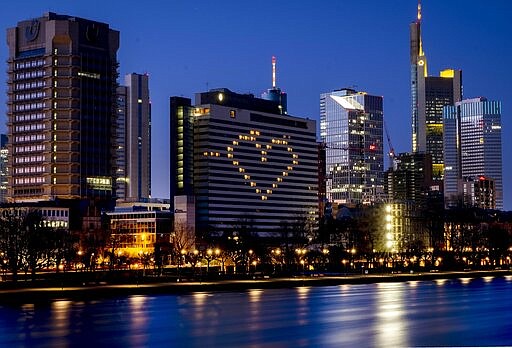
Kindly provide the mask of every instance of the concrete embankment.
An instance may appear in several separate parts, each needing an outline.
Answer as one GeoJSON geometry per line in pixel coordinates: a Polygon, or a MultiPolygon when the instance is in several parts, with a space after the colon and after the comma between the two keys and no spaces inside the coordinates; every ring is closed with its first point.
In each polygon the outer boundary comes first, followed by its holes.
{"type": "Polygon", "coordinates": [[[184,294],[194,292],[243,291],[254,289],[290,288],[305,286],[333,286],[345,284],[359,284],[385,282],[424,281],[442,279],[497,277],[512,276],[512,270],[493,270],[491,271],[444,272],[429,273],[362,275],[332,276],[300,276],[285,278],[253,279],[249,280],[222,280],[201,282],[197,281],[171,282],[153,282],[141,284],[108,284],[72,286],[28,287],[0,290],[0,304],[15,304],[49,302],[56,300],[78,300],[82,301],[138,295],[169,294],[184,294]]]}

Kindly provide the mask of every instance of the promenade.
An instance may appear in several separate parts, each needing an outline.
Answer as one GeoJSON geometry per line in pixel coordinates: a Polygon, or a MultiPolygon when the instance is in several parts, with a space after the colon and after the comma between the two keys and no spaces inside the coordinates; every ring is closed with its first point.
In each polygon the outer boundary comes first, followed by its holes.
{"type": "MultiPolygon", "coordinates": [[[[467,271],[424,273],[381,274],[359,275],[325,276],[321,275],[312,276],[308,275],[278,278],[240,280],[186,281],[160,282],[156,280],[149,282],[130,284],[92,284],[88,283],[81,286],[21,287],[13,289],[0,289],[0,304],[16,304],[46,302],[57,300],[91,300],[123,296],[138,295],[167,294],[184,294],[194,292],[243,291],[255,289],[290,288],[316,286],[334,286],[346,284],[357,284],[387,282],[422,281],[463,278],[475,278],[512,276],[512,270],[492,270],[488,271],[467,271]]],[[[30,286],[30,281],[25,283],[30,286]]]]}

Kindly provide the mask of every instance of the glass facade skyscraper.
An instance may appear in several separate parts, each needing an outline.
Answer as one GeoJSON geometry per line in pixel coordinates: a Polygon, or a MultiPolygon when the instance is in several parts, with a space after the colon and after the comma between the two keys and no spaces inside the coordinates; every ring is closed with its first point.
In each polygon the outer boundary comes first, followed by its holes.
{"type": "Polygon", "coordinates": [[[117,104],[117,156],[116,160],[117,166],[117,196],[118,200],[138,201],[149,200],[151,193],[151,107],[149,95],[149,75],[132,73],[125,76],[125,85],[118,87],[117,104]]]}
{"type": "Polygon", "coordinates": [[[383,98],[350,89],[343,89],[320,95],[320,133],[321,139],[326,149],[326,195],[328,201],[350,205],[374,202],[383,189],[383,98]]]}
{"type": "Polygon", "coordinates": [[[417,20],[410,24],[410,53],[411,75],[411,105],[412,127],[412,152],[429,153],[432,157],[433,178],[440,181],[443,177],[443,106],[452,105],[462,99],[462,70],[448,69],[441,71],[439,76],[428,76],[427,59],[423,47],[421,32],[421,6],[419,3],[417,20]]]}
{"type": "Polygon", "coordinates": [[[445,175],[445,205],[452,206],[463,200],[463,181],[472,178],[484,177],[494,180],[494,191],[489,193],[496,196],[490,201],[495,201],[495,209],[503,209],[502,154],[501,127],[501,103],[497,101],[490,101],[485,98],[475,98],[461,101],[452,106],[445,106],[444,111],[445,129],[444,133],[446,174],[445,175]]]}

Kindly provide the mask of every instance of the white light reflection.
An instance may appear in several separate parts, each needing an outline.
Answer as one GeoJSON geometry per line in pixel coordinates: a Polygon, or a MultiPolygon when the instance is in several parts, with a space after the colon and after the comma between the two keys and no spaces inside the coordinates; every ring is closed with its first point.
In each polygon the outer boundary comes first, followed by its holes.
{"type": "Polygon", "coordinates": [[[459,279],[463,285],[467,285],[471,282],[472,278],[459,278],[459,279]]]}
{"type": "Polygon", "coordinates": [[[408,281],[408,284],[413,288],[417,287],[419,283],[419,281],[408,281]]]}
{"type": "Polygon", "coordinates": [[[69,335],[69,330],[71,301],[67,301],[61,300],[63,301],[56,301],[51,304],[52,310],[52,317],[51,315],[52,322],[51,326],[55,336],[63,337],[69,335]]]}
{"type": "Polygon", "coordinates": [[[508,275],[504,277],[507,281],[512,281],[512,276],[511,276],[508,275]]]}
{"type": "Polygon", "coordinates": [[[259,302],[261,298],[261,296],[263,292],[261,289],[252,289],[250,290],[249,291],[249,295],[250,301],[251,303],[255,302],[259,302]]]}
{"type": "Polygon", "coordinates": [[[298,287],[297,290],[299,296],[297,297],[301,300],[304,300],[308,298],[308,294],[310,290],[310,287],[298,287]]]}
{"type": "Polygon", "coordinates": [[[440,286],[444,285],[447,281],[447,279],[436,279],[435,281],[436,285],[440,286]]]}
{"type": "Polygon", "coordinates": [[[296,309],[296,313],[298,321],[298,325],[305,326],[309,324],[309,319],[310,315],[309,314],[308,305],[309,293],[311,288],[309,287],[303,286],[305,287],[299,287],[297,288],[298,296],[298,300],[299,304],[296,309]]]}
{"type": "Polygon", "coordinates": [[[204,305],[206,300],[209,295],[210,294],[202,292],[198,292],[193,294],[194,304],[197,306],[202,306],[204,305]]]}
{"type": "Polygon", "coordinates": [[[494,278],[493,276],[489,276],[487,277],[483,277],[484,282],[489,283],[490,281],[491,283],[494,278]]]}
{"type": "Polygon", "coordinates": [[[384,347],[404,347],[409,346],[408,341],[408,334],[406,324],[404,317],[405,312],[403,307],[404,287],[404,283],[378,283],[377,302],[378,310],[376,326],[376,339],[375,346],[384,347]]]}
{"type": "Polygon", "coordinates": [[[130,324],[131,336],[133,340],[133,346],[142,346],[147,343],[146,334],[148,328],[146,324],[148,320],[148,313],[151,314],[145,307],[147,299],[149,299],[145,296],[133,296],[129,298],[129,303],[131,315],[130,317],[131,321],[130,324]]]}

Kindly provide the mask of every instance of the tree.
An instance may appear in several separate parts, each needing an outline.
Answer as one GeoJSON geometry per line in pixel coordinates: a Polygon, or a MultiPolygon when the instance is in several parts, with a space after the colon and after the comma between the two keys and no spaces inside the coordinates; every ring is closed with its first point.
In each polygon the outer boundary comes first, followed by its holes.
{"type": "Polygon", "coordinates": [[[171,235],[172,254],[179,259],[181,257],[182,251],[188,252],[193,248],[195,244],[195,240],[194,231],[188,226],[183,223],[175,222],[174,231],[171,235]]]}
{"type": "Polygon", "coordinates": [[[0,219],[0,248],[6,257],[7,263],[6,267],[12,274],[12,279],[15,283],[18,278],[18,271],[23,267],[23,261],[22,252],[24,248],[25,239],[23,233],[23,217],[18,209],[3,209],[0,219]]]}

